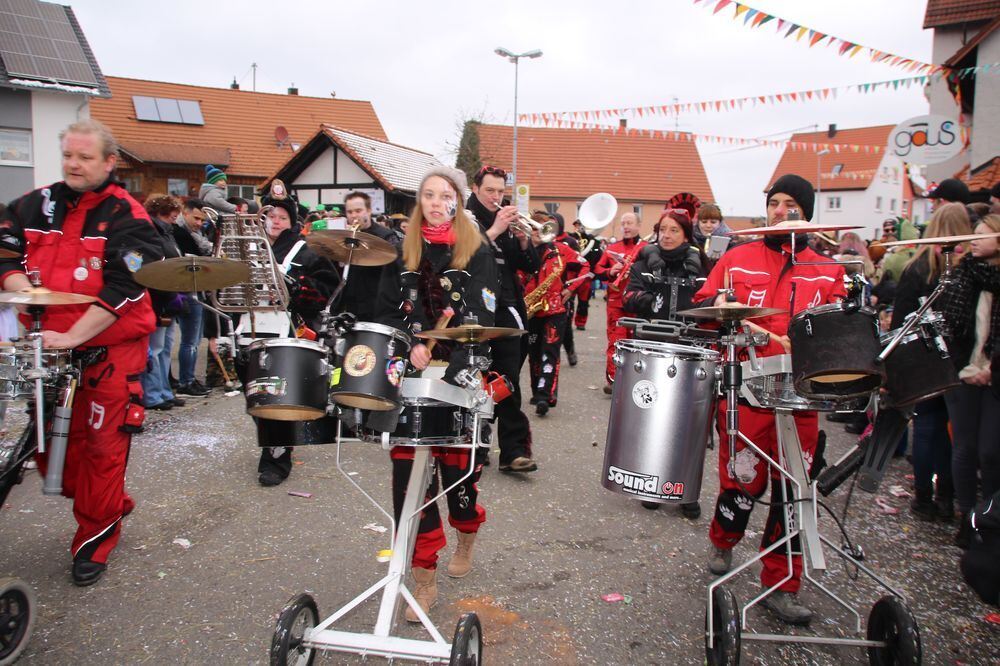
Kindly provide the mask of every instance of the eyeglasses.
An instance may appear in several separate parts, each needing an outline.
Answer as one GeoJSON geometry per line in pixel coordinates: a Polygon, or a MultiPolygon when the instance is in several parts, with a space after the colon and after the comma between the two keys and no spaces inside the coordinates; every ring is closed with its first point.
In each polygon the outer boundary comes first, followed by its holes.
{"type": "Polygon", "coordinates": [[[499,177],[502,179],[506,180],[507,172],[503,169],[485,164],[477,173],[477,179],[479,179],[486,175],[491,175],[499,177]]]}

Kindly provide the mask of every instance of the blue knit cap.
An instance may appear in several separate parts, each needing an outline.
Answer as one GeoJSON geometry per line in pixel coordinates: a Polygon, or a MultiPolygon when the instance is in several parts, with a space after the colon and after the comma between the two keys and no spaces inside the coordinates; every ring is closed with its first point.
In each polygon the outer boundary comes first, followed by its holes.
{"type": "Polygon", "coordinates": [[[204,167],[206,175],[206,182],[210,184],[214,184],[221,180],[227,180],[227,176],[223,171],[212,165],[210,163],[204,167]]]}

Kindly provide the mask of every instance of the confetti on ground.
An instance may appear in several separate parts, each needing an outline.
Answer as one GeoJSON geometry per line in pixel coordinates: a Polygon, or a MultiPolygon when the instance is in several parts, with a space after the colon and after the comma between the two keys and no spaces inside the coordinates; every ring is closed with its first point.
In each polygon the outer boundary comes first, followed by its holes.
{"type": "Polygon", "coordinates": [[[386,527],[379,525],[375,523],[370,523],[363,526],[362,529],[367,530],[378,533],[384,533],[388,531],[386,527]]]}
{"type": "Polygon", "coordinates": [[[607,602],[611,603],[615,603],[624,601],[626,604],[631,603],[632,598],[633,597],[616,592],[602,595],[602,599],[607,602]]]}
{"type": "Polygon", "coordinates": [[[987,622],[1000,625],[1000,613],[989,613],[984,618],[987,622]]]}
{"type": "Polygon", "coordinates": [[[887,515],[896,515],[900,513],[899,509],[890,505],[886,499],[880,496],[876,496],[875,501],[876,505],[879,506],[883,513],[887,515]]]}
{"type": "Polygon", "coordinates": [[[312,498],[313,494],[308,492],[298,491],[288,491],[287,495],[298,497],[307,498],[312,498]]]}
{"type": "Polygon", "coordinates": [[[595,385],[588,385],[587,388],[589,390],[598,390],[599,387],[595,385]]]}
{"type": "Polygon", "coordinates": [[[159,579],[162,579],[166,577],[167,576],[166,572],[160,571],[157,575],[159,579]]]}
{"type": "Polygon", "coordinates": [[[895,497],[899,498],[910,497],[910,493],[906,489],[899,485],[891,485],[888,490],[889,494],[895,497]]]}
{"type": "Polygon", "coordinates": [[[172,543],[180,546],[186,550],[190,548],[192,544],[188,539],[182,538],[175,538],[172,543]]]}
{"type": "Polygon", "coordinates": [[[241,391],[237,390],[232,390],[234,391],[228,391],[223,394],[227,397],[233,397],[241,394],[241,391]]]}
{"type": "Polygon", "coordinates": [[[381,563],[389,562],[391,559],[393,551],[388,549],[378,551],[376,556],[376,560],[381,563]]]}

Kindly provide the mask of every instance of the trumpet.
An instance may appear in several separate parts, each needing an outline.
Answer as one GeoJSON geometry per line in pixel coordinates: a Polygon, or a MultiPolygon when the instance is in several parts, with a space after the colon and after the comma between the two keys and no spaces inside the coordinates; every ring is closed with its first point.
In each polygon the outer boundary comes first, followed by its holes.
{"type": "MultiPolygon", "coordinates": [[[[544,223],[540,223],[518,212],[518,217],[510,224],[526,235],[530,237],[534,230],[538,232],[541,243],[549,243],[553,241],[558,234],[558,227],[556,223],[551,221],[544,223]]],[[[503,207],[502,202],[498,202],[494,204],[498,213],[503,207]]]]}

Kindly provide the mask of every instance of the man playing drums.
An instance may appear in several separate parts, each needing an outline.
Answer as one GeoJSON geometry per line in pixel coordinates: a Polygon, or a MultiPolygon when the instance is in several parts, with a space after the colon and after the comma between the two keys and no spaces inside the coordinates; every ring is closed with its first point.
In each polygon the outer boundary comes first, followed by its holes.
{"type": "MultiPolygon", "coordinates": [[[[756,319],[755,323],[773,333],[768,347],[756,349],[759,357],[786,354],[781,340],[786,338],[791,316],[803,310],[845,298],[842,267],[835,265],[792,265],[793,251],[797,261],[807,263],[824,261],[806,243],[806,234],[796,234],[793,250],[790,235],[768,235],[763,239],[735,247],[723,255],[694,299],[704,305],[724,305],[728,296],[719,290],[731,284],[737,301],[750,306],[783,308],[782,314],[756,319]]],[[[709,533],[711,548],[709,570],[718,576],[731,570],[732,549],[743,537],[755,499],[761,497],[767,485],[768,464],[740,441],[736,443],[736,458],[730,461],[728,437],[725,433],[725,401],[720,401],[718,414],[720,436],[719,457],[720,493],[709,533]]],[[[791,210],[799,210],[805,220],[811,219],[814,203],[813,185],[802,177],[789,174],[779,178],[767,194],[767,221],[769,226],[786,221],[791,210]]],[[[792,576],[762,602],[783,621],[794,624],[808,624],[813,613],[797,601],[802,569],[801,554],[792,558],[792,576]]],[[[777,459],[777,436],[774,412],[739,405],[739,430],[772,458],[777,459]]],[[[782,494],[775,471],[771,471],[771,504],[761,544],[762,550],[780,539],[784,532],[782,494]]],[[[795,421],[806,464],[811,466],[818,439],[818,420],[815,412],[795,412],[795,421]]],[[[763,557],[762,584],[768,589],[788,577],[788,558],[781,548],[763,557]]],[[[792,542],[793,549],[799,549],[797,536],[792,542]]]]}

